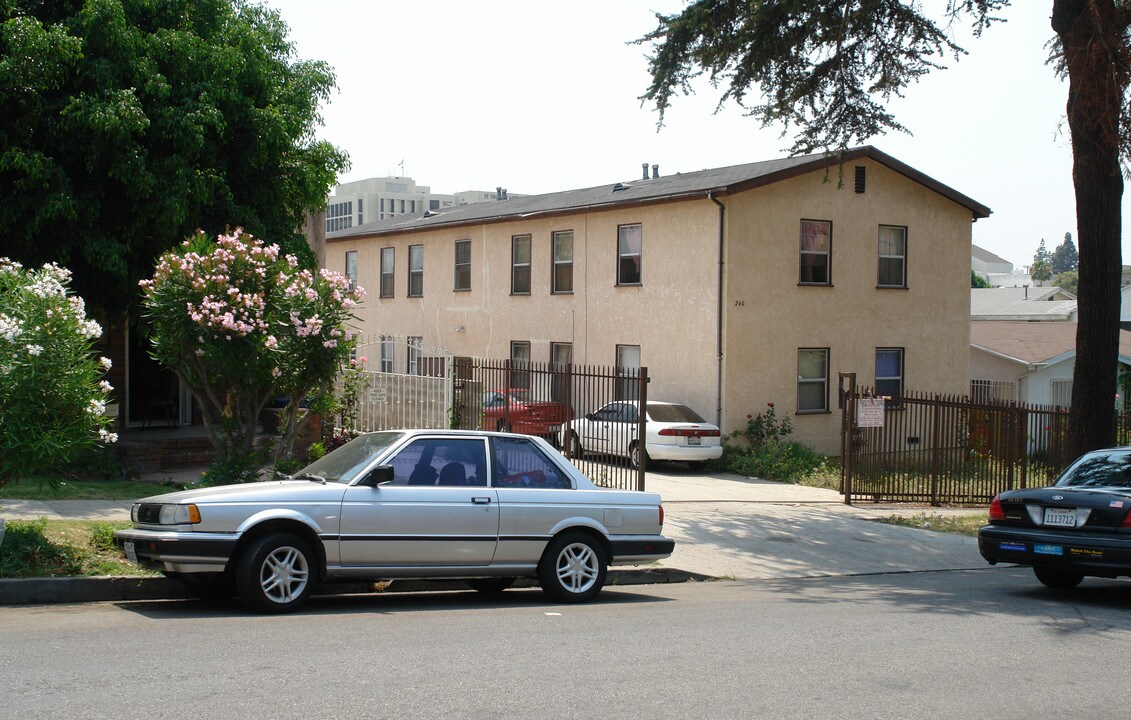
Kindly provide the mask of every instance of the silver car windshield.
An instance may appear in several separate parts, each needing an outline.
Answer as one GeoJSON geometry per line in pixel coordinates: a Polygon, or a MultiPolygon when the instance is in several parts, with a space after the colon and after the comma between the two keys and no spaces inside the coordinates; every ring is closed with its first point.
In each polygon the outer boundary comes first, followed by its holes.
{"type": "Polygon", "coordinates": [[[1084,487],[1112,487],[1131,488],[1131,451],[1122,450],[1118,451],[1098,452],[1084,456],[1070,467],[1055,484],[1059,486],[1084,487]]]}
{"type": "Polygon", "coordinates": [[[377,432],[362,435],[328,454],[296,473],[293,478],[308,478],[333,482],[348,483],[370,464],[372,459],[386,450],[403,437],[404,433],[396,432],[377,432]]]}

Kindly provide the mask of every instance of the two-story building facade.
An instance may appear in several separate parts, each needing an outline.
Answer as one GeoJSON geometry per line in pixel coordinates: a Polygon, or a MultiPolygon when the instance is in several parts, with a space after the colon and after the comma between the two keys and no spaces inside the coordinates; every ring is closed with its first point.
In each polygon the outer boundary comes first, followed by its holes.
{"type": "MultiPolygon", "coordinates": [[[[837,372],[857,372],[858,381],[894,393],[903,387],[961,394],[968,383],[970,225],[990,209],[874,148],[862,147],[838,157],[806,156],[616,183],[598,187],[459,207],[416,218],[371,223],[327,235],[326,265],[356,279],[369,293],[358,315],[364,334],[408,337],[459,356],[648,367],[650,398],[686,403],[730,433],[771,402],[794,422],[794,438],[830,455],[838,451],[837,372]]],[[[384,348],[366,348],[374,369],[395,364],[379,354],[384,348]]]]}

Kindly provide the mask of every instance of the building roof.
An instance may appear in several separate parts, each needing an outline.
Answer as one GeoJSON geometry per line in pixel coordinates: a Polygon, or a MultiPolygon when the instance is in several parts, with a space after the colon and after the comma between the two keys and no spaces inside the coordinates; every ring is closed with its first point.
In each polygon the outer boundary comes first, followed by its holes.
{"type": "Polygon", "coordinates": [[[969,210],[973,219],[989,217],[991,209],[871,146],[863,146],[846,151],[842,156],[819,154],[773,160],[647,179],[640,178],[583,189],[522,197],[443,209],[420,216],[394,218],[381,220],[326,234],[328,241],[352,237],[391,234],[505,221],[518,218],[557,215],[635,205],[653,204],[712,195],[724,196],[777,182],[803,174],[866,158],[874,161],[921,184],[969,210]]]}
{"type": "Polygon", "coordinates": [[[972,256],[988,264],[1009,264],[1012,268],[1012,263],[986,249],[972,243],[971,250],[972,256]]]}
{"type": "MultiPolygon", "coordinates": [[[[1077,323],[1010,322],[988,321],[971,323],[971,346],[1022,364],[1049,363],[1075,354],[1077,323]]],[[[1120,359],[1125,362],[1131,361],[1131,331],[1121,331],[1119,341],[1120,359]]]]}
{"type": "Polygon", "coordinates": [[[997,287],[993,288],[971,288],[970,319],[978,321],[1012,320],[1027,321],[1071,321],[1076,319],[1077,302],[1071,294],[1054,287],[997,287]]]}

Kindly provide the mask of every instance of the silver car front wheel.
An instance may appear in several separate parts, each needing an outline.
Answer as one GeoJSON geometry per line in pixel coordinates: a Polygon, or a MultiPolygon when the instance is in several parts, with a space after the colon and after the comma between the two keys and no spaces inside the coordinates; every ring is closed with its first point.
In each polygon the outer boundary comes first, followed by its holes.
{"type": "Polygon", "coordinates": [[[288,534],[273,534],[255,541],[240,560],[237,572],[237,582],[240,598],[255,609],[266,612],[288,612],[299,608],[309,597],[313,581],[314,557],[308,545],[299,537],[288,534]]]}
{"type": "Polygon", "coordinates": [[[545,593],[556,600],[564,602],[585,602],[596,596],[603,587],[607,573],[607,558],[603,546],[589,534],[578,532],[571,532],[558,537],[547,547],[539,567],[539,577],[540,585],[545,593]]]}

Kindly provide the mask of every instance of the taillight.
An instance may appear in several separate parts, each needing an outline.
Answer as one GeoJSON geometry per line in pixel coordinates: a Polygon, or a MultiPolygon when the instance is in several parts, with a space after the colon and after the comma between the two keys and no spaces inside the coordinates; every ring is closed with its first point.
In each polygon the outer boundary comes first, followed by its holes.
{"type": "MultiPolygon", "coordinates": [[[[664,509],[661,504],[658,508],[658,521],[661,528],[664,522],[664,509]]],[[[1131,516],[1131,513],[1128,514],[1131,516]]]]}
{"type": "Polygon", "coordinates": [[[997,520],[1004,520],[1006,516],[1002,507],[999,497],[995,495],[989,507],[989,517],[990,521],[997,520]]]}
{"type": "Polygon", "coordinates": [[[719,430],[715,429],[683,428],[664,428],[659,431],[657,435],[664,436],[697,437],[718,437],[722,435],[719,430]]]}
{"type": "Polygon", "coordinates": [[[1120,528],[1125,529],[1131,529],[1131,509],[1125,515],[1120,525],[1120,528]]]}

